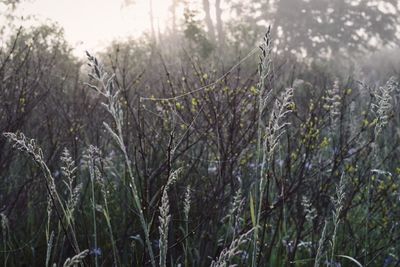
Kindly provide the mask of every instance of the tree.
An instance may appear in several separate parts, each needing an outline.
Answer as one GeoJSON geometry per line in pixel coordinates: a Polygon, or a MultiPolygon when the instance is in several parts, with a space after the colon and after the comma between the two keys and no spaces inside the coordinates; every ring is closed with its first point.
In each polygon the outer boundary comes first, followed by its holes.
{"type": "Polygon", "coordinates": [[[221,0],[215,0],[215,9],[216,21],[216,25],[218,36],[218,42],[220,46],[223,46],[225,42],[225,38],[224,34],[222,17],[221,0]]]}
{"type": "Polygon", "coordinates": [[[217,41],[216,40],[215,30],[213,22],[211,17],[210,4],[209,0],[203,0],[203,10],[205,14],[205,18],[204,19],[207,26],[208,33],[209,39],[213,42],[217,41]]]}
{"type": "Polygon", "coordinates": [[[328,56],[335,55],[339,52],[353,53],[376,48],[381,45],[396,42],[396,25],[399,21],[399,7],[396,0],[385,0],[379,1],[373,0],[263,0],[250,3],[235,1],[232,5],[234,12],[244,21],[259,33],[265,30],[265,25],[271,24],[278,50],[299,53],[313,56],[322,55],[328,56]]]}
{"type": "Polygon", "coordinates": [[[19,1],[21,0],[0,0],[0,4],[10,5],[14,7],[21,2],[19,1]]]}
{"type": "Polygon", "coordinates": [[[192,51],[198,51],[200,55],[204,58],[208,57],[212,51],[214,47],[214,42],[207,39],[206,34],[203,29],[200,21],[196,20],[197,11],[193,10],[188,6],[186,5],[184,15],[185,19],[183,32],[185,37],[189,42],[192,51]]]}
{"type": "Polygon", "coordinates": [[[215,0],[214,2],[215,16],[215,22],[213,21],[211,13],[211,4],[209,0],[204,0],[202,1],[203,5],[203,11],[205,15],[204,19],[205,23],[207,26],[208,34],[210,41],[220,47],[223,47],[224,45],[225,40],[223,28],[222,15],[221,0],[215,0]]]}

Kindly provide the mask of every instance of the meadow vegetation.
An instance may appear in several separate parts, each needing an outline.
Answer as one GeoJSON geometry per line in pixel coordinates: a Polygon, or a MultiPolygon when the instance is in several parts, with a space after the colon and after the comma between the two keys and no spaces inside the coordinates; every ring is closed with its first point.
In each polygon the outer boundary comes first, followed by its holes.
{"type": "Polygon", "coordinates": [[[281,52],[275,47],[274,30],[266,29],[265,37],[259,36],[259,45],[240,47],[227,41],[222,50],[210,43],[188,14],[182,43],[186,49],[172,49],[177,40],[165,36],[165,46],[144,40],[116,41],[105,51],[95,55],[88,51],[84,60],[75,58],[58,28],[46,25],[32,29],[15,29],[0,50],[0,213],[1,217],[0,264],[4,266],[335,266],[400,266],[400,149],[400,106],[400,64],[389,67],[373,66],[379,57],[383,62],[388,56],[382,53],[354,69],[344,67],[343,61],[330,59],[305,61],[281,52]]]}

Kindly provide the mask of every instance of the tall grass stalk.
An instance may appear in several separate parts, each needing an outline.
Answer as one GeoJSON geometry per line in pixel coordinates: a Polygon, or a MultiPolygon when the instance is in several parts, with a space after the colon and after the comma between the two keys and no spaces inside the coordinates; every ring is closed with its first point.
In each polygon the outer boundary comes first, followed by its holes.
{"type": "Polygon", "coordinates": [[[184,199],[184,209],[185,237],[185,246],[184,250],[185,256],[185,266],[189,266],[189,221],[189,217],[191,202],[191,190],[190,186],[187,186],[187,187],[184,199]]]}
{"type": "Polygon", "coordinates": [[[160,211],[159,222],[160,220],[159,232],[160,236],[159,243],[160,248],[159,263],[160,267],[166,267],[166,260],[168,248],[168,238],[169,224],[171,216],[170,217],[169,210],[169,203],[168,194],[166,189],[164,189],[163,192],[161,201],[161,205],[159,209],[160,211]]]}
{"type": "MultiPolygon", "coordinates": [[[[97,174],[96,170],[95,161],[96,156],[97,157],[98,153],[98,149],[92,146],[90,146],[88,151],[89,157],[89,171],[91,187],[91,199],[92,209],[93,231],[93,237],[94,247],[93,251],[98,249],[97,240],[97,229],[96,214],[96,210],[95,189],[95,182],[97,174]]],[[[95,266],[98,267],[98,253],[94,253],[95,259],[95,266]]]]}
{"type": "Polygon", "coordinates": [[[229,220],[228,225],[229,223],[229,229],[232,229],[232,239],[235,239],[237,234],[240,230],[241,225],[241,213],[242,213],[245,201],[242,192],[242,190],[241,185],[237,190],[235,196],[234,196],[231,208],[229,212],[229,220]]]}
{"type": "Polygon", "coordinates": [[[344,202],[346,194],[345,195],[346,183],[346,176],[343,172],[342,174],[339,183],[336,188],[336,198],[332,201],[334,201],[334,206],[335,208],[333,212],[333,225],[334,227],[332,237],[331,258],[331,262],[333,262],[335,254],[336,242],[336,238],[339,225],[340,221],[340,216],[342,211],[344,207],[344,202]]]}
{"type": "MultiPolygon", "coordinates": [[[[119,259],[117,251],[116,243],[111,222],[111,218],[108,205],[108,195],[107,191],[105,187],[106,186],[102,177],[100,176],[99,177],[98,181],[99,181],[102,194],[104,203],[104,207],[101,207],[101,210],[105,218],[109,232],[113,255],[114,261],[114,266],[119,266],[119,259]]],[[[100,175],[100,171],[98,171],[99,175],[100,175]]]]}
{"type": "Polygon", "coordinates": [[[272,89],[268,90],[268,83],[270,82],[272,71],[272,42],[269,28],[260,47],[262,53],[260,57],[259,72],[258,94],[259,94],[258,106],[257,155],[257,167],[259,175],[257,179],[255,197],[256,195],[255,208],[256,212],[253,239],[252,266],[256,266],[257,262],[259,234],[260,220],[265,190],[268,189],[268,180],[266,173],[276,148],[279,144],[280,138],[284,133],[284,128],[289,124],[283,120],[291,112],[293,92],[293,88],[287,88],[281,95],[280,99],[276,99],[267,121],[265,117],[272,93],[272,89]]]}
{"type": "Polygon", "coordinates": [[[79,247],[77,241],[75,232],[70,223],[65,224],[63,220],[69,216],[65,208],[60,196],[57,191],[54,179],[49,168],[45,162],[43,153],[41,148],[36,144],[35,140],[26,138],[26,136],[22,133],[4,133],[3,135],[12,142],[14,147],[22,152],[26,153],[37,165],[44,175],[46,188],[52,204],[54,210],[58,217],[61,228],[70,244],[76,253],[80,253],[79,247]]]}
{"type": "MultiPolygon", "coordinates": [[[[384,86],[379,87],[379,89],[372,93],[375,98],[376,102],[371,106],[373,107],[376,118],[375,117],[376,122],[374,130],[374,141],[371,154],[375,156],[375,160],[374,164],[378,165],[377,159],[378,157],[378,149],[377,145],[378,137],[380,136],[383,129],[388,123],[390,113],[392,110],[392,101],[393,99],[391,95],[396,88],[395,78],[391,77],[384,86]]],[[[368,177],[368,183],[367,190],[368,196],[366,212],[365,219],[365,233],[364,264],[367,264],[368,260],[367,252],[369,249],[369,232],[370,216],[371,200],[372,196],[371,189],[372,184],[371,179],[371,174],[368,177]]]]}
{"type": "Polygon", "coordinates": [[[328,221],[325,221],[324,226],[322,231],[321,236],[319,240],[317,251],[314,263],[314,267],[319,267],[322,260],[326,252],[325,249],[325,245],[326,241],[327,231],[328,221]]]}
{"type": "MultiPolygon", "coordinates": [[[[46,240],[47,244],[49,244],[50,238],[51,219],[52,211],[52,204],[50,195],[48,195],[47,198],[47,210],[46,208],[47,214],[46,232],[46,240]]],[[[48,247],[47,249],[49,249],[48,247]]]]}
{"type": "Polygon", "coordinates": [[[325,108],[329,110],[332,131],[331,133],[333,139],[335,132],[337,129],[339,120],[341,113],[341,99],[340,92],[339,81],[340,80],[336,79],[333,84],[332,88],[328,89],[327,92],[328,95],[326,99],[327,101],[325,108]]]}
{"type": "Polygon", "coordinates": [[[52,231],[48,239],[47,244],[46,257],[45,266],[48,267],[50,263],[52,250],[54,238],[54,231],[52,231]]]}
{"type": "Polygon", "coordinates": [[[213,260],[210,266],[211,267],[220,267],[233,266],[237,266],[235,265],[230,263],[235,257],[240,255],[240,254],[244,252],[239,248],[248,241],[249,237],[253,231],[253,229],[252,229],[234,239],[229,246],[229,247],[223,249],[217,259],[213,260]]]}
{"type": "Polygon", "coordinates": [[[159,218],[160,223],[159,230],[160,237],[159,240],[160,251],[159,260],[159,267],[166,267],[166,260],[168,249],[168,242],[169,224],[171,217],[169,213],[170,208],[168,195],[168,191],[171,185],[173,185],[176,181],[179,173],[182,169],[178,169],[171,174],[163,190],[161,202],[161,205],[159,209],[160,213],[159,218]]]}
{"type": "Polygon", "coordinates": [[[141,225],[144,232],[145,240],[152,267],[156,267],[156,264],[154,254],[149,235],[149,227],[144,215],[141,200],[137,186],[137,182],[134,176],[131,164],[127,151],[123,136],[122,128],[123,122],[123,112],[118,98],[119,94],[119,89],[114,86],[114,75],[109,76],[103,69],[96,58],[87,53],[89,64],[92,68],[92,73],[88,74],[91,78],[99,83],[99,87],[88,83],[89,87],[93,89],[101,95],[106,98],[107,101],[103,105],[112,117],[115,124],[115,132],[105,121],[103,124],[114,140],[117,144],[123,155],[130,180],[129,186],[131,190],[134,201],[134,205],[138,213],[141,225]]]}
{"type": "Polygon", "coordinates": [[[76,171],[77,169],[75,163],[72,158],[69,151],[65,148],[63,152],[61,158],[61,162],[64,164],[61,168],[64,178],[63,182],[67,189],[66,212],[67,212],[66,221],[75,232],[75,221],[74,212],[79,201],[82,187],[82,184],[80,183],[75,186],[74,185],[75,180],[76,176],[76,171]]]}
{"type": "MultiPolygon", "coordinates": [[[[293,88],[286,88],[284,92],[281,94],[281,98],[276,100],[272,109],[269,120],[267,125],[262,133],[263,137],[263,142],[261,148],[263,152],[260,170],[260,178],[258,188],[258,198],[256,220],[256,227],[255,231],[259,231],[257,229],[260,225],[260,220],[262,209],[262,204],[264,200],[264,194],[267,189],[268,191],[268,178],[266,174],[269,167],[268,164],[271,164],[272,160],[275,150],[279,144],[281,136],[285,133],[285,127],[290,123],[283,121],[290,112],[293,104],[292,100],[293,94],[293,88]]],[[[258,239],[258,233],[254,235],[258,239]]]]}
{"type": "Polygon", "coordinates": [[[1,225],[2,234],[3,242],[3,249],[4,257],[3,266],[7,266],[8,256],[7,248],[9,229],[9,223],[7,218],[5,214],[4,213],[0,213],[1,225]]]}
{"type": "Polygon", "coordinates": [[[77,266],[82,263],[84,258],[89,254],[89,250],[85,250],[76,255],[71,258],[66,258],[68,259],[64,262],[63,267],[68,267],[77,266]]]}
{"type": "MultiPolygon", "coordinates": [[[[272,71],[272,62],[271,58],[272,48],[272,42],[269,28],[264,38],[263,42],[260,46],[261,52],[260,60],[258,68],[259,73],[258,94],[258,118],[257,141],[256,161],[257,163],[257,175],[259,174],[256,181],[256,185],[254,197],[256,205],[259,203],[257,200],[262,198],[261,193],[257,185],[261,184],[261,180],[263,175],[263,169],[259,167],[262,165],[262,143],[263,129],[265,125],[263,119],[263,115],[266,109],[271,93],[267,91],[267,87],[268,79],[272,71]]],[[[258,213],[257,214],[254,224],[252,260],[252,267],[256,266],[258,247],[257,248],[258,236],[258,226],[259,222],[258,213]]],[[[260,209],[256,206],[255,207],[251,207],[251,209],[259,210],[260,209]]],[[[250,201],[253,200],[251,196],[250,201]]]]}

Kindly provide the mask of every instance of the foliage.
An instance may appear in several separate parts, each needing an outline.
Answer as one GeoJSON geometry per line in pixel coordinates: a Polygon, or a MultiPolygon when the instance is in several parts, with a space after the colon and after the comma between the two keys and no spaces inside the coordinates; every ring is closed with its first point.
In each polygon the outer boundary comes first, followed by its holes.
{"type": "Polygon", "coordinates": [[[398,240],[400,154],[399,147],[399,74],[377,86],[341,76],[330,65],[316,62],[311,65],[274,54],[274,42],[269,32],[261,44],[261,52],[256,46],[243,56],[236,54],[238,47],[226,48],[225,55],[235,55],[219,64],[212,53],[199,57],[203,48],[194,46],[186,53],[168,52],[152,44],[136,42],[114,43],[98,58],[88,53],[85,63],[72,57],[59,29],[43,26],[30,31],[22,29],[10,38],[0,55],[0,129],[3,134],[0,140],[0,171],[1,263],[6,266],[35,265],[71,266],[75,264],[114,266],[270,266],[301,265],[310,266],[397,265],[400,259],[398,240]],[[262,54],[257,72],[255,52],[262,54]]]}
{"type": "Polygon", "coordinates": [[[211,42],[207,39],[203,30],[200,22],[196,20],[196,12],[188,8],[186,8],[184,16],[185,17],[184,28],[184,36],[189,40],[190,40],[195,47],[194,51],[199,51],[202,57],[207,58],[212,50],[213,46],[211,42]]]}
{"type": "Polygon", "coordinates": [[[235,13],[240,20],[247,21],[246,25],[251,25],[255,32],[262,32],[266,23],[274,25],[273,30],[273,35],[276,39],[276,45],[279,50],[303,54],[306,53],[308,57],[314,57],[324,55],[335,57],[340,53],[350,56],[356,52],[368,50],[379,47],[383,44],[398,42],[396,34],[399,21],[399,9],[398,2],[393,0],[377,1],[372,0],[362,1],[338,0],[282,0],[276,1],[264,0],[262,1],[255,1],[251,4],[241,1],[237,1],[232,4],[235,13]]]}

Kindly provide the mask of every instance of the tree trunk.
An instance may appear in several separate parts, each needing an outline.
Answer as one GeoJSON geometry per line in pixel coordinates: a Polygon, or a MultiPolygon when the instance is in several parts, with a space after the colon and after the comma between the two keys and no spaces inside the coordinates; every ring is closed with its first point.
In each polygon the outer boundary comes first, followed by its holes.
{"type": "Polygon", "coordinates": [[[205,22],[207,26],[208,32],[209,37],[211,42],[215,42],[216,40],[215,31],[213,23],[211,17],[210,9],[210,5],[209,0],[203,0],[203,9],[205,13],[205,22]]]}
{"type": "Polygon", "coordinates": [[[149,0],[149,13],[150,19],[151,33],[151,37],[153,41],[154,42],[156,43],[157,42],[156,37],[154,21],[154,15],[153,4],[153,0],[149,0]]]}
{"type": "Polygon", "coordinates": [[[225,42],[225,37],[223,29],[222,17],[221,0],[216,0],[215,4],[216,20],[216,25],[218,36],[218,42],[220,47],[223,47],[225,42]]]}

